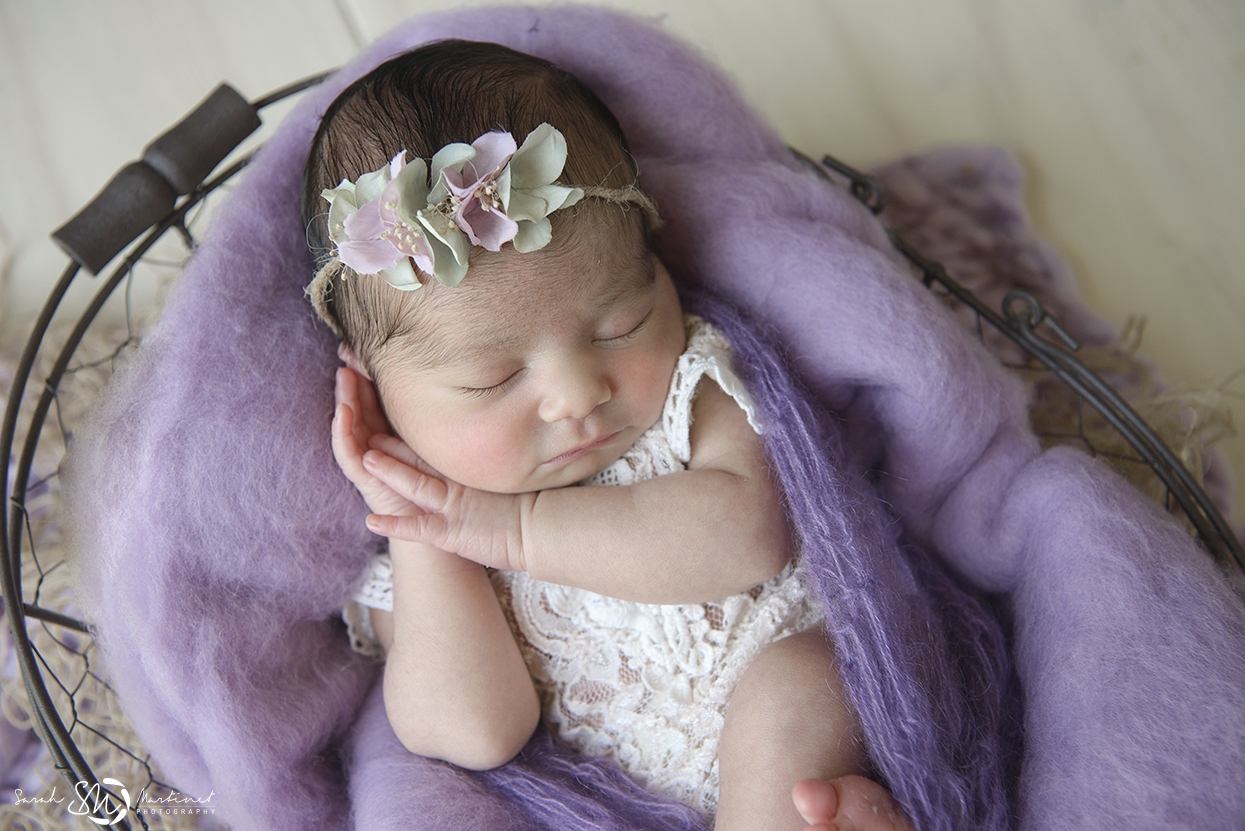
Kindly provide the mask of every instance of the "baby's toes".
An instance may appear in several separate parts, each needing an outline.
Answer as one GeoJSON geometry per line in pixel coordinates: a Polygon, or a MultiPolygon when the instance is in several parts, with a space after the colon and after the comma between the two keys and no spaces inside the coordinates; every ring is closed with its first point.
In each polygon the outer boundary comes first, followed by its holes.
{"type": "Polygon", "coordinates": [[[818,779],[806,779],[797,783],[792,790],[792,798],[797,810],[805,822],[809,823],[809,828],[805,831],[822,831],[830,828],[839,807],[838,792],[830,781],[818,779]]]}
{"type": "Polygon", "coordinates": [[[884,787],[872,780],[859,775],[851,775],[829,780],[806,779],[796,785],[792,795],[799,813],[809,825],[809,831],[912,831],[912,826],[884,787]]]}

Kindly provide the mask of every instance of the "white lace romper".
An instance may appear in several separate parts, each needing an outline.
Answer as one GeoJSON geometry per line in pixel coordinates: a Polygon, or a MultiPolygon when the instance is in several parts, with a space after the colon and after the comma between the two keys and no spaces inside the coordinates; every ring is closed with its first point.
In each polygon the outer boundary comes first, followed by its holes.
{"type": "MultiPolygon", "coordinates": [[[[795,566],[788,566],[780,575],[746,592],[709,603],[674,605],[641,604],[536,580],[524,572],[495,571],[491,578],[540,694],[545,722],[561,739],[587,755],[613,758],[645,787],[713,814],[718,796],[717,749],[729,695],[751,661],[770,643],[815,626],[823,615],[801,585],[795,566]]],[[[579,484],[588,486],[625,485],[684,469],[690,457],[690,426],[693,397],[702,377],[708,375],[740,404],[753,428],[761,432],[751,400],[731,368],[729,345],[718,331],[696,317],[685,316],[688,344],[677,365],[661,418],[617,462],[579,484]]],[[[387,554],[375,558],[343,611],[356,649],[369,655],[379,652],[363,605],[392,611],[391,568],[387,554]]]]}

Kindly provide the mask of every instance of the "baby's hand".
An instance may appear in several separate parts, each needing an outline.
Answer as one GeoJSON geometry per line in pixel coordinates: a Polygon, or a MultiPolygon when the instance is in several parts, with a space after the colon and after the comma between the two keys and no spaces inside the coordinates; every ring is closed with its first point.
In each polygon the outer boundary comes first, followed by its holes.
{"type": "Polygon", "coordinates": [[[336,407],[331,431],[334,456],[341,470],[359,491],[372,511],[379,514],[400,515],[411,513],[422,513],[419,509],[369,473],[364,467],[363,457],[375,437],[384,437],[392,440],[391,451],[409,464],[418,464],[417,457],[405,444],[389,435],[390,429],[380,409],[373,385],[368,380],[349,368],[337,369],[335,389],[336,407]]]}
{"type": "Polygon", "coordinates": [[[366,472],[416,510],[403,512],[376,511],[367,520],[369,529],[382,536],[426,544],[492,568],[507,570],[525,570],[522,540],[522,512],[535,499],[535,494],[499,494],[466,487],[427,469],[401,441],[390,436],[373,435],[362,461],[366,472]]]}

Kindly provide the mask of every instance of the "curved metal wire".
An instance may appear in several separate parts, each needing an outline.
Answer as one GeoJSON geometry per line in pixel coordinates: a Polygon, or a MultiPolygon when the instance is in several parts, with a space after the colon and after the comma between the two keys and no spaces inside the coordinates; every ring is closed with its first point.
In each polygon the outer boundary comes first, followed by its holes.
{"type": "MultiPolygon", "coordinates": [[[[34,723],[37,731],[58,769],[69,770],[69,762],[59,734],[49,728],[49,719],[42,706],[43,701],[50,701],[25,629],[25,616],[15,611],[24,608],[20,587],[20,565],[21,537],[25,515],[24,498],[10,493],[6,475],[6,499],[10,504],[11,522],[6,524],[4,514],[0,511],[0,544],[3,548],[4,566],[0,571],[5,609],[16,650],[17,659],[28,694],[36,708],[34,723]]],[[[61,301],[80,269],[77,263],[70,263],[55,285],[37,319],[19,362],[6,408],[3,425],[0,429],[0,450],[7,462],[10,457],[22,396],[42,340],[61,301]]],[[[59,722],[59,716],[53,709],[51,720],[59,722]]],[[[14,487],[25,485],[15,478],[14,487]]]]}
{"type": "Polygon", "coordinates": [[[1023,347],[1087,400],[1125,437],[1164,482],[1198,532],[1199,538],[1218,560],[1233,562],[1245,572],[1245,552],[1220,511],[1185,466],[1156,433],[1114,389],[1074,356],[1038,335],[1034,328],[1049,317],[1035,297],[1026,292],[1012,291],[1003,299],[1004,313],[1023,347]]]}
{"type": "Polygon", "coordinates": [[[280,88],[251,102],[252,106],[259,110],[263,109],[276,102],[294,95],[318,84],[334,73],[337,69],[332,69],[310,76],[280,88]]]}
{"type": "MultiPolygon", "coordinates": [[[[1002,315],[989,308],[971,291],[953,279],[942,264],[925,257],[897,233],[888,229],[892,244],[922,272],[922,281],[928,289],[936,283],[1040,362],[1093,406],[1126,440],[1159,477],[1195,529],[1203,545],[1217,560],[1245,571],[1245,550],[1220,511],[1192,474],[1144,419],[1105,381],[1071,353],[1080,347],[1033,295],[1022,291],[1010,291],[1002,302],[1002,315]],[[1035,329],[1043,324],[1064,344],[1066,349],[1039,335],[1035,329]]],[[[885,190],[878,180],[828,155],[819,163],[797,151],[792,151],[828,181],[834,182],[827,172],[827,168],[848,178],[850,192],[876,215],[886,204],[885,190]]]]}
{"type": "MultiPolygon", "coordinates": [[[[79,751],[44,682],[37,654],[26,629],[26,619],[35,619],[80,632],[91,633],[87,623],[22,600],[22,534],[29,531],[25,502],[36,450],[59,385],[80,342],[106,302],[151,247],[171,229],[175,229],[191,249],[195,242],[186,224],[186,215],[209,195],[243,169],[254,155],[254,150],[235,161],[183,198],[174,210],[144,235],[95,293],[60,350],[31,414],[21,452],[11,476],[6,478],[6,500],[10,506],[7,519],[0,511],[0,557],[4,558],[0,573],[5,609],[18,663],[33,710],[33,724],[55,763],[72,789],[82,782],[86,789],[111,796],[117,806],[125,803],[110,789],[104,786],[79,751]]],[[[0,456],[11,461],[21,407],[36,360],[45,348],[44,339],[69,288],[80,273],[80,265],[71,262],[57,281],[35,322],[22,353],[9,394],[0,435],[0,456]]],[[[256,100],[253,104],[259,110],[311,87],[329,75],[331,71],[292,83],[256,100]]],[[[95,804],[95,817],[107,823],[114,818],[106,813],[106,804],[95,804]]],[[[130,829],[129,821],[122,819],[111,827],[130,829]]],[[[144,829],[148,825],[141,814],[134,815],[144,829]]]]}

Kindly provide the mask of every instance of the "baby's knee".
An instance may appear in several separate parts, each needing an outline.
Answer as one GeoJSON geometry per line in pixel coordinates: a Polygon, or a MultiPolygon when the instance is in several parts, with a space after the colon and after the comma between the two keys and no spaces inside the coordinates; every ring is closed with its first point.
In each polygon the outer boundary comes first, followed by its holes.
{"type": "Polygon", "coordinates": [[[839,677],[833,651],[819,630],[811,630],[785,638],[769,646],[750,664],[733,693],[727,709],[727,721],[749,732],[810,733],[855,745],[859,732],[856,716],[839,677]]]}
{"type": "Polygon", "coordinates": [[[810,630],[787,637],[768,646],[750,664],[735,691],[735,697],[783,700],[790,702],[802,699],[816,700],[828,696],[837,698],[842,692],[832,649],[819,630],[810,630]]]}

